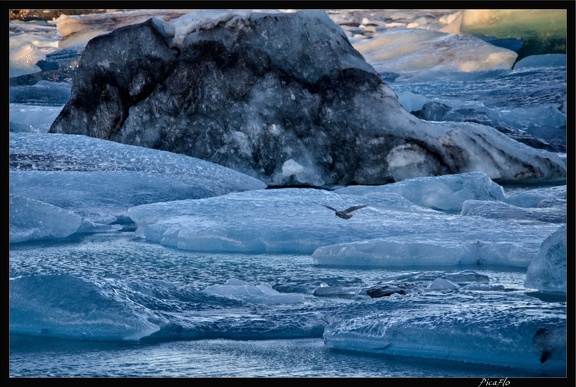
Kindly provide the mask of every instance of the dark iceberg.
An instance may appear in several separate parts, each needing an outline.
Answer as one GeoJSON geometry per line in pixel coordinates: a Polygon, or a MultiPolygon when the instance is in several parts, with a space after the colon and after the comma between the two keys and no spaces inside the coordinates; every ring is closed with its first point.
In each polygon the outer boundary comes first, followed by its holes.
{"type": "Polygon", "coordinates": [[[566,174],[566,164],[555,154],[526,146],[487,126],[471,123],[421,121],[403,110],[394,92],[382,82],[378,74],[351,45],[342,29],[331,21],[324,11],[304,11],[293,13],[268,13],[248,11],[227,11],[204,13],[200,10],[165,23],[154,17],[143,23],[123,27],[90,40],[82,55],[68,102],[50,128],[51,133],[79,134],[188,155],[217,163],[258,178],[270,185],[287,185],[382,184],[414,177],[482,171],[495,180],[563,180],[566,174]]]}

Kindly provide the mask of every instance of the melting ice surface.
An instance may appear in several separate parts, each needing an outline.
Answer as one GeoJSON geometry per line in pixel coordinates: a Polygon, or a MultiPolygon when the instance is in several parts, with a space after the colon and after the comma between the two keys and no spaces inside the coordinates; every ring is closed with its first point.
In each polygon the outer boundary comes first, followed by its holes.
{"type": "MultiPolygon", "coordinates": [[[[384,186],[350,186],[331,191],[308,189],[267,190],[261,182],[231,170],[185,156],[78,136],[44,134],[61,107],[55,102],[69,91],[67,84],[48,82],[32,87],[12,88],[11,96],[19,99],[10,105],[10,294],[11,374],[22,376],[70,375],[171,376],[271,375],[294,376],[291,370],[305,357],[304,376],[429,376],[466,375],[564,376],[566,372],[566,185],[503,187],[480,173],[410,179],[384,186]],[[98,356],[90,359],[91,342],[136,345],[97,352],[98,356]],[[341,210],[366,203],[348,220],[338,218],[324,204],[341,210]],[[238,360],[227,368],[221,359],[250,359],[247,348],[257,348],[241,374],[238,360]],[[51,348],[46,360],[40,360],[47,350],[18,350],[21,341],[51,348]],[[284,352],[276,352],[260,343],[267,338],[275,349],[295,343],[284,352]],[[311,367],[302,347],[322,359],[311,367]],[[161,351],[167,344],[176,349],[166,359],[161,351]],[[221,346],[229,353],[227,357],[212,349],[221,346]],[[153,354],[162,359],[153,366],[153,354]]],[[[513,69],[467,73],[415,72],[391,84],[403,103],[425,98],[419,107],[439,96],[454,108],[476,97],[494,123],[529,131],[521,121],[527,112],[542,134],[559,127],[549,138],[562,138],[562,104],[565,100],[565,68],[548,66],[553,58],[531,58],[513,69]],[[502,109],[512,112],[505,121],[502,109]]],[[[26,46],[27,35],[11,47],[11,71],[34,72],[26,58],[40,58],[55,45],[51,39],[39,40],[36,47],[26,46]]],[[[405,36],[418,36],[418,32],[404,31],[405,36]]]]}

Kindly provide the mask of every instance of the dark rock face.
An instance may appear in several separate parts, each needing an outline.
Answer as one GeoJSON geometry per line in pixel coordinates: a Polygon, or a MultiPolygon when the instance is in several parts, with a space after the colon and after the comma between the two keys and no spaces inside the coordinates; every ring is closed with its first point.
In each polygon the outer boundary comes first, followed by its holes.
{"type": "Polygon", "coordinates": [[[321,11],[305,11],[294,14],[274,13],[222,13],[212,21],[183,17],[168,24],[153,18],[144,23],[121,28],[91,40],[84,50],[69,100],[49,132],[82,134],[125,143],[185,154],[217,163],[258,178],[271,185],[381,184],[409,177],[446,174],[479,170],[497,178],[559,178],[566,174],[562,161],[528,152],[520,157],[510,157],[508,166],[502,167],[502,150],[497,147],[497,157],[489,148],[510,140],[504,136],[493,139],[492,128],[472,126],[461,132],[456,124],[432,127],[403,111],[396,97],[374,70],[350,44],[342,30],[321,11]],[[470,143],[493,157],[486,168],[470,161],[470,143]]]}

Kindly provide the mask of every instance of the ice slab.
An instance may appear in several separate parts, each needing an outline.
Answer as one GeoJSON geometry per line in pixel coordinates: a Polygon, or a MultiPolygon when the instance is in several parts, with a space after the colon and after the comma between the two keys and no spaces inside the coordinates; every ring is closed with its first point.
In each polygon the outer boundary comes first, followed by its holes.
{"type": "Polygon", "coordinates": [[[249,303],[262,304],[295,303],[300,303],[304,301],[304,295],[295,293],[291,294],[281,293],[273,289],[270,285],[266,284],[253,285],[245,281],[234,279],[230,279],[223,285],[212,285],[204,289],[204,292],[209,294],[236,299],[240,299],[249,303]]]}
{"type": "Polygon", "coordinates": [[[41,201],[17,195],[11,194],[9,204],[9,217],[10,243],[16,243],[36,240],[64,238],[76,232],[81,224],[81,217],[75,213],[41,201]]]}
{"type": "Polygon", "coordinates": [[[566,185],[561,186],[526,189],[511,189],[507,190],[507,197],[504,202],[515,206],[529,208],[535,208],[540,206],[540,203],[555,202],[566,201],[566,185]]]}
{"type": "Polygon", "coordinates": [[[159,330],[158,326],[148,321],[149,314],[145,308],[122,297],[104,287],[100,287],[91,282],[68,275],[40,275],[10,279],[10,333],[87,340],[138,340],[159,330]]]}
{"type": "MultiPolygon", "coordinates": [[[[41,80],[33,85],[28,85],[10,86],[10,104],[22,104],[47,105],[56,106],[62,108],[70,96],[71,84],[66,82],[56,82],[41,80]]],[[[11,117],[11,121],[17,121],[11,117]]]]}
{"type": "Polygon", "coordinates": [[[364,195],[372,193],[394,193],[404,197],[415,204],[437,210],[450,212],[461,211],[463,202],[469,199],[503,201],[505,197],[502,187],[494,182],[486,175],[482,173],[468,173],[466,174],[446,175],[435,177],[429,177],[415,178],[380,186],[351,186],[335,190],[341,194],[353,194],[364,195]]]}
{"type": "MultiPolygon", "coordinates": [[[[465,225],[460,222],[458,236],[449,235],[456,230],[445,224],[435,224],[439,227],[445,227],[444,232],[438,232],[416,233],[416,235],[369,239],[355,242],[350,242],[324,246],[318,248],[313,252],[312,256],[316,264],[349,267],[426,267],[472,265],[492,265],[514,267],[527,267],[538,252],[539,243],[535,243],[529,238],[523,238],[521,227],[513,231],[505,229],[505,223],[496,227],[502,227],[500,236],[492,234],[494,225],[475,225],[479,227],[493,227],[488,233],[492,236],[480,235],[475,231],[472,224],[465,225]],[[463,231],[469,227],[469,233],[463,231]]],[[[530,234],[541,242],[543,238],[535,232],[530,234]]],[[[433,222],[429,222],[428,226],[432,226],[433,222]]]]}
{"type": "Polygon", "coordinates": [[[130,208],[127,213],[137,226],[137,235],[153,242],[185,250],[215,252],[272,253],[312,254],[318,264],[389,266],[463,265],[490,264],[527,267],[538,252],[542,241],[556,229],[557,225],[539,222],[523,223],[508,219],[491,219],[448,214],[421,207],[394,193],[372,193],[365,195],[350,195],[320,190],[287,188],[283,189],[249,191],[202,199],[149,204],[130,208]],[[322,206],[326,205],[340,210],[364,204],[369,206],[353,212],[351,218],[347,220],[336,217],[333,211],[322,206]]]}
{"type": "MultiPolygon", "coordinates": [[[[89,231],[91,227],[108,224],[124,218],[129,207],[140,204],[189,198],[199,198],[224,194],[238,190],[261,189],[267,186],[258,180],[219,165],[182,155],[112,142],[83,136],[21,133],[10,133],[10,193],[49,204],[75,213],[83,217],[83,231],[89,231]]],[[[24,219],[26,206],[20,206],[20,218],[24,219]]],[[[36,216],[32,206],[27,215],[32,219],[36,216]]]]}
{"type": "MultiPolygon", "coordinates": [[[[324,334],[324,341],[327,347],[394,355],[410,356],[516,367],[528,369],[565,371],[566,353],[566,333],[565,306],[540,302],[530,297],[519,297],[504,308],[480,295],[468,293],[453,297],[455,301],[449,305],[430,301],[428,295],[423,307],[410,310],[391,307],[386,313],[380,312],[344,320],[327,327],[324,334]]],[[[403,303],[403,299],[385,299],[389,303],[403,303]]],[[[437,297],[446,297],[445,292],[437,297]]]]}
{"type": "MultiPolygon", "coordinates": [[[[528,268],[525,282],[524,284],[526,288],[532,288],[547,292],[566,292],[567,280],[567,241],[566,226],[562,226],[556,232],[551,235],[543,242],[540,250],[537,256],[528,268]]],[[[575,259],[571,256],[570,259],[575,259]]]]}
{"type": "Polygon", "coordinates": [[[470,72],[497,69],[511,69],[517,56],[516,52],[503,48],[497,47],[472,36],[456,35],[430,30],[415,28],[395,28],[385,30],[373,39],[354,42],[354,46],[378,72],[388,72],[407,73],[421,71],[447,71],[470,72]]]}

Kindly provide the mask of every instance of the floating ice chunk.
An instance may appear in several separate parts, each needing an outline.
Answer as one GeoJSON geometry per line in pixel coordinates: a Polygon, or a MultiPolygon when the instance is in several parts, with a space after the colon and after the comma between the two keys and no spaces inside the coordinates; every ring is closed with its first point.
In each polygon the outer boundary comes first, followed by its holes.
{"type": "Polygon", "coordinates": [[[230,279],[223,285],[211,285],[204,289],[204,292],[210,294],[224,297],[241,299],[249,303],[266,304],[300,303],[304,301],[304,295],[295,293],[291,294],[280,293],[267,284],[253,285],[244,281],[236,279],[230,279]]]}
{"type": "Polygon", "coordinates": [[[496,219],[450,215],[417,206],[397,194],[381,193],[362,195],[348,195],[316,189],[286,188],[270,190],[255,190],[202,199],[156,203],[132,207],[128,211],[128,215],[137,225],[137,235],[150,241],[177,248],[195,251],[300,254],[313,254],[318,264],[359,265],[417,265],[492,264],[526,267],[536,255],[546,234],[556,230],[556,225],[540,222],[522,224],[496,219]],[[369,205],[347,220],[335,217],[333,212],[322,205],[342,209],[362,204],[369,205]]]}
{"type": "Polygon", "coordinates": [[[12,77],[40,72],[42,70],[35,64],[40,60],[45,59],[45,55],[33,44],[29,42],[21,42],[10,46],[9,57],[9,76],[12,77]]]}
{"type": "Polygon", "coordinates": [[[438,210],[452,212],[461,211],[464,201],[471,199],[501,201],[505,199],[504,191],[501,186],[495,183],[483,173],[469,173],[463,174],[415,178],[376,187],[366,186],[349,186],[335,191],[342,194],[356,194],[363,195],[371,192],[386,193],[396,193],[418,205],[438,210]]]}
{"type": "Polygon", "coordinates": [[[567,276],[567,243],[566,226],[562,226],[545,240],[537,256],[528,268],[526,279],[524,285],[527,288],[532,288],[548,292],[566,292],[567,276]]]}
{"type": "Polygon", "coordinates": [[[546,149],[565,149],[566,125],[566,113],[561,111],[555,104],[542,104],[538,106],[511,108],[503,110],[499,108],[489,108],[480,103],[476,103],[468,101],[457,101],[441,102],[436,99],[419,104],[404,106],[407,111],[412,113],[418,118],[429,121],[475,122],[495,128],[502,132],[506,133],[511,137],[537,148],[546,149]]]}
{"type": "Polygon", "coordinates": [[[487,291],[501,291],[505,290],[505,289],[504,285],[495,284],[495,285],[491,284],[475,283],[471,283],[462,287],[462,289],[466,290],[487,291]]]}
{"type": "Polygon", "coordinates": [[[455,290],[460,288],[461,287],[457,284],[449,280],[442,278],[436,278],[435,280],[426,287],[426,289],[431,290],[455,290]]]}
{"type": "Polygon", "coordinates": [[[36,64],[41,60],[45,59],[45,55],[47,51],[53,50],[58,47],[58,37],[46,29],[39,26],[37,31],[22,31],[27,29],[24,23],[11,23],[11,27],[21,30],[19,33],[11,33],[9,39],[9,74],[10,78],[22,75],[37,73],[42,70],[36,64]]]}
{"type": "Polygon", "coordinates": [[[566,205],[562,206],[538,208],[526,208],[518,207],[502,202],[475,200],[467,200],[463,203],[461,215],[468,216],[479,216],[491,218],[510,219],[536,220],[538,221],[556,223],[566,223],[566,205]]]}
{"type": "Polygon", "coordinates": [[[453,35],[437,31],[418,29],[392,28],[384,31],[373,39],[356,42],[354,46],[378,72],[385,72],[389,71],[401,73],[413,72],[425,70],[433,70],[469,72],[496,69],[511,69],[518,54],[510,50],[497,47],[472,36],[453,35]]]}
{"type": "Polygon", "coordinates": [[[10,243],[17,243],[44,239],[63,238],[67,237],[77,231],[81,224],[81,217],[75,213],[41,201],[11,194],[9,205],[9,217],[10,243]]]}
{"type": "Polygon", "coordinates": [[[316,264],[324,264],[344,266],[370,266],[381,267],[443,266],[459,265],[470,254],[469,247],[464,243],[459,243],[411,242],[407,243],[391,240],[365,240],[367,241],[354,242],[320,247],[314,251],[312,256],[316,264]]]}
{"type": "Polygon", "coordinates": [[[419,287],[415,285],[410,283],[400,282],[391,281],[383,284],[374,286],[366,290],[365,293],[372,298],[376,298],[387,297],[395,295],[404,295],[412,293],[416,293],[420,291],[419,287]]]}
{"type": "Polygon", "coordinates": [[[10,333],[84,340],[138,340],[158,330],[158,326],[148,321],[149,313],[146,309],[133,303],[128,298],[123,298],[113,291],[106,291],[103,287],[91,282],[67,275],[41,275],[10,279],[10,333]]]}
{"type": "Polygon", "coordinates": [[[505,309],[492,301],[483,301],[482,297],[474,298],[467,296],[458,301],[456,296],[451,305],[431,304],[417,310],[391,309],[381,313],[358,317],[328,326],[324,333],[324,342],[327,347],[385,354],[460,361],[483,364],[500,365],[530,369],[562,371],[566,366],[566,327],[565,306],[549,305],[533,300],[527,300],[525,296],[505,309]]]}
{"type": "Polygon", "coordinates": [[[430,101],[427,97],[413,93],[409,91],[402,91],[396,93],[398,97],[399,102],[404,109],[408,112],[415,112],[421,110],[424,105],[425,104],[430,101]]]}
{"type": "Polygon", "coordinates": [[[537,253],[536,245],[528,240],[521,242],[518,238],[524,237],[521,233],[514,237],[510,236],[503,238],[506,226],[502,224],[501,235],[493,235],[491,240],[485,239],[481,242],[470,235],[461,235],[455,238],[449,234],[439,235],[428,234],[426,240],[423,234],[414,235],[410,238],[398,237],[387,239],[375,239],[324,246],[316,249],[312,255],[315,263],[325,265],[335,265],[347,267],[411,267],[434,266],[483,265],[493,265],[517,267],[527,267],[537,253]]]}
{"type": "Polygon", "coordinates": [[[558,200],[566,200],[566,185],[560,186],[538,188],[534,188],[529,190],[511,191],[505,201],[507,203],[515,206],[527,208],[537,208],[541,202],[545,200],[553,201],[558,200]]]}
{"type": "Polygon", "coordinates": [[[83,216],[88,223],[108,224],[125,215],[128,208],[140,204],[192,198],[216,196],[238,190],[261,189],[267,186],[258,180],[227,168],[205,161],[182,155],[102,140],[83,136],[42,134],[12,133],[10,139],[11,170],[10,175],[10,193],[46,202],[83,216]]]}
{"type": "Polygon", "coordinates": [[[319,297],[327,297],[348,298],[355,298],[360,297],[355,291],[347,289],[337,286],[320,286],[313,291],[313,295],[319,297]]]}
{"type": "Polygon", "coordinates": [[[437,278],[446,279],[459,285],[474,284],[488,284],[490,281],[488,275],[480,274],[473,270],[466,270],[455,272],[446,272],[430,271],[428,270],[423,272],[419,272],[412,274],[406,274],[398,277],[395,279],[414,282],[417,281],[421,282],[424,281],[432,281],[437,278]]]}
{"type": "MultiPolygon", "coordinates": [[[[129,208],[129,216],[138,224],[138,235],[146,238],[151,241],[178,248],[199,251],[228,251],[262,253],[266,252],[285,253],[312,253],[314,249],[330,241],[354,240],[360,235],[378,235],[376,230],[384,227],[381,221],[381,214],[355,216],[347,221],[346,225],[339,223],[333,212],[321,206],[325,204],[335,208],[346,208],[359,204],[357,196],[339,195],[327,191],[311,189],[281,189],[277,190],[260,190],[242,195],[231,194],[210,199],[190,200],[167,203],[160,203],[129,208]],[[367,228],[363,225],[367,220],[373,227],[367,228]],[[342,232],[342,227],[346,227],[347,232],[342,232]]],[[[389,209],[407,216],[407,211],[421,212],[417,207],[397,195],[384,196],[371,200],[371,206],[389,209]]],[[[370,213],[368,208],[363,212],[370,213]]]]}
{"type": "Polygon", "coordinates": [[[272,183],[280,184],[283,182],[291,181],[295,184],[311,184],[321,186],[325,184],[325,182],[317,171],[313,161],[307,155],[304,159],[303,165],[293,159],[289,159],[282,164],[281,168],[281,172],[276,173],[272,178],[272,183]]]}
{"type": "MultiPolygon", "coordinates": [[[[435,123],[419,121],[401,108],[395,95],[381,80],[377,73],[349,43],[343,31],[329,19],[325,12],[305,10],[294,14],[229,11],[213,11],[211,17],[197,13],[174,20],[176,39],[183,38],[180,54],[166,45],[153,22],[130,26],[92,40],[82,55],[83,65],[76,75],[87,82],[75,84],[70,101],[51,127],[50,132],[84,134],[126,143],[182,153],[225,165],[275,185],[313,185],[361,183],[368,184],[385,183],[393,179],[461,172],[485,172],[489,177],[514,180],[565,178],[565,165],[553,155],[533,150],[488,127],[469,123],[435,123]],[[290,174],[287,180],[282,172],[283,163],[291,159],[303,167],[302,173],[290,174]],[[191,55],[189,66],[205,69],[215,76],[205,76],[180,64],[179,58],[191,55]],[[190,101],[178,97],[184,94],[196,95],[199,89],[205,90],[190,101]],[[100,95],[118,95],[113,105],[100,95]],[[325,94],[335,95],[335,100],[323,98],[325,94]],[[207,50],[214,55],[196,55],[207,50]],[[103,76],[111,82],[98,83],[103,76]],[[225,58],[231,55],[238,60],[231,61],[225,58]],[[121,93],[135,98],[120,98],[121,93]],[[141,40],[143,44],[130,44],[141,40]]],[[[283,168],[289,174],[294,168],[283,168]]]]}

